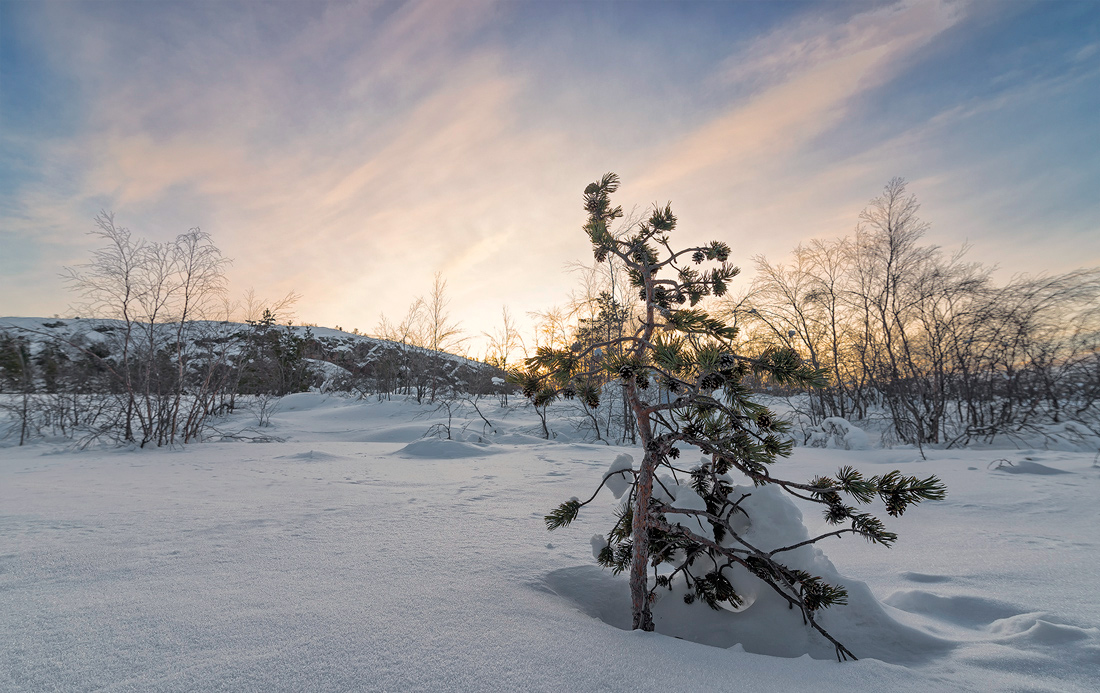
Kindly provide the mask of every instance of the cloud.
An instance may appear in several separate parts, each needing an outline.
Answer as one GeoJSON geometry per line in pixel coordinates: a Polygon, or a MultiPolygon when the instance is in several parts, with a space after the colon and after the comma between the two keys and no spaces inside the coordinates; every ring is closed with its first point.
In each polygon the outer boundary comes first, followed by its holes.
{"type": "Polygon", "coordinates": [[[746,279],[751,278],[750,257],[760,254],[779,259],[805,238],[843,235],[851,230],[859,212],[889,178],[906,173],[897,169],[897,160],[872,160],[858,155],[875,146],[877,135],[822,152],[820,145],[837,141],[837,131],[860,132],[866,102],[875,91],[896,88],[895,79],[924,55],[926,47],[965,19],[965,13],[951,2],[904,2],[867,9],[860,5],[850,17],[816,11],[792,18],[751,42],[737,46],[706,82],[729,89],[728,103],[693,130],[653,148],[651,160],[637,171],[624,171],[623,194],[631,199],[671,201],[680,215],[681,239],[695,243],[719,237],[731,242],[746,279]]]}
{"type": "Polygon", "coordinates": [[[301,31],[285,31],[284,44],[271,48],[249,23],[226,23],[192,43],[186,38],[199,20],[189,14],[168,22],[179,50],[168,51],[124,40],[131,27],[114,18],[100,20],[90,40],[71,36],[71,17],[60,28],[90,85],[88,127],[66,143],[62,160],[79,172],[65,187],[56,178],[23,187],[18,201],[31,229],[57,208],[69,211],[57,225],[60,238],[78,236],[101,206],[118,212],[119,221],[139,234],[163,239],[200,224],[235,262],[229,274],[238,292],[251,285],[267,296],[294,290],[304,295],[297,312],[305,320],[369,327],[383,309],[392,314],[429,286],[435,269],[446,271],[457,303],[474,304],[484,292],[499,294],[501,283],[520,284],[532,262],[546,261],[552,274],[576,251],[562,236],[574,237],[580,214],[574,190],[594,168],[588,154],[563,156],[571,147],[568,134],[517,119],[529,96],[522,79],[509,68],[503,47],[470,41],[490,10],[473,5],[418,3],[397,7],[331,6],[305,20],[301,31]],[[126,67],[127,56],[149,50],[144,60],[126,67]],[[559,181],[578,181],[563,190],[559,181]]]}
{"type": "Polygon", "coordinates": [[[751,180],[789,163],[806,145],[844,119],[858,96],[888,81],[906,57],[960,20],[960,15],[953,5],[937,2],[909,2],[864,11],[837,25],[823,17],[812,17],[782,27],[754,41],[727,59],[719,76],[728,83],[742,86],[751,94],[747,99],[735,101],[729,108],[670,146],[637,187],[645,190],[659,190],[705,174],[722,179],[722,185],[751,180]]]}
{"type": "MultiPolygon", "coordinates": [[[[616,170],[625,180],[617,201],[625,206],[672,198],[685,240],[716,237],[732,241],[740,263],[758,252],[779,257],[805,237],[848,232],[861,208],[893,174],[929,183],[952,164],[925,165],[952,124],[1013,102],[1014,96],[947,103],[932,120],[863,137],[867,101],[902,86],[897,78],[932,51],[938,39],[969,16],[953,3],[931,2],[790,11],[772,31],[716,57],[711,45],[682,72],[640,69],[664,101],[649,108],[620,64],[608,75],[555,57],[571,38],[566,28],[534,47],[514,42],[499,20],[513,5],[425,3],[144,4],[46,5],[39,24],[52,59],[78,82],[83,127],[33,143],[39,170],[4,201],[2,225],[29,264],[80,260],[91,217],[102,208],[115,210],[122,225],[160,240],[200,224],[235,262],[229,278],[238,293],[251,285],[262,295],[304,294],[297,313],[305,320],[370,329],[381,311],[393,316],[430,287],[434,271],[445,272],[457,318],[475,333],[497,319],[502,301],[518,316],[563,300],[570,280],[561,269],[569,261],[590,256],[581,225],[580,189],[605,171],[616,170]],[[617,91],[603,88],[610,74],[624,78],[617,91]]],[[[626,46],[630,61],[672,60],[610,31],[600,56],[626,46]]],[[[1050,92],[1011,92],[1029,103],[1050,92]]],[[[527,26],[525,43],[544,38],[527,26]]],[[[1092,53],[1077,51],[1086,67],[1092,53]]]]}
{"type": "MultiPolygon", "coordinates": [[[[83,230],[99,207],[113,208],[134,232],[170,235],[201,224],[236,262],[230,273],[235,285],[273,295],[294,289],[304,296],[298,312],[306,320],[367,326],[382,309],[392,313],[429,287],[434,270],[446,272],[457,305],[479,306],[507,286],[517,314],[554,300],[563,263],[587,255],[577,198],[583,184],[609,167],[623,171],[625,204],[665,195],[681,201],[746,192],[765,171],[781,179],[808,141],[830,127],[859,93],[881,82],[902,57],[952,21],[940,6],[906,5],[862,12],[844,21],[812,16],[791,21],[732,55],[716,72],[727,84],[752,86],[697,130],[671,141],[661,132],[632,151],[608,151],[584,133],[591,107],[546,126],[530,119],[540,101],[510,60],[511,47],[477,39],[495,10],[490,5],[414,3],[398,6],[359,4],[281,7],[281,13],[208,15],[202,6],[171,6],[171,12],[129,17],[52,10],[51,34],[83,85],[88,104],[87,129],[59,148],[59,172],[67,161],[80,173],[66,185],[28,186],[21,197],[28,219],[42,221],[55,209],[70,210],[55,226],[83,230]],[[644,160],[649,174],[625,175],[644,160]]],[[[790,206],[789,198],[757,195],[759,216],[790,206]]],[[[728,203],[699,207],[702,220],[729,220],[728,203]]]]}

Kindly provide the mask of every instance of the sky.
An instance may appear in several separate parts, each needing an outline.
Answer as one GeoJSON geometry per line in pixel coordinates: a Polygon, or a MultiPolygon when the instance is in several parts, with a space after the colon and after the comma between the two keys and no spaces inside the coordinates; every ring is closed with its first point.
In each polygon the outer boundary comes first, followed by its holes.
{"type": "Polygon", "coordinates": [[[436,272],[446,278],[453,316],[470,335],[499,329],[502,305],[528,327],[527,313],[563,303],[576,280],[566,265],[591,259],[580,196],[586,184],[613,170],[624,182],[613,201],[628,210],[671,201],[683,244],[719,239],[729,242],[748,282],[753,255],[780,262],[800,241],[851,233],[861,211],[892,177],[902,176],[921,203],[929,241],[952,251],[969,242],[971,259],[1000,267],[999,275],[1053,273],[1100,263],[1100,2],[1042,2],[474,2],[50,2],[0,0],[0,315],[67,316],[75,299],[59,274],[90,257],[94,216],[105,209],[136,235],[160,242],[200,226],[233,262],[228,273],[233,296],[300,294],[297,321],[371,332],[383,314],[398,320],[415,297],[429,293],[436,272]]]}

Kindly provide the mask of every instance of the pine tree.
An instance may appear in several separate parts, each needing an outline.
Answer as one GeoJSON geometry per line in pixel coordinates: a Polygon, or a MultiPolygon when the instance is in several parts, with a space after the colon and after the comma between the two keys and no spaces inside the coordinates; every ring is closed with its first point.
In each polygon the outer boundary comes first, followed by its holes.
{"type": "Polygon", "coordinates": [[[660,587],[670,589],[675,579],[688,586],[685,602],[701,601],[713,608],[743,603],[726,573],[738,564],[776,591],[836,648],[838,659],[855,656],[821,627],[814,617],[823,608],[847,602],[845,590],[801,569],[784,566],[783,553],[828,537],[852,533],[888,547],[896,538],[877,517],[856,507],[880,498],[890,516],[900,516],[911,504],[945,498],[945,488],[938,478],[906,477],[896,471],[868,478],[849,466],[801,484],[772,475],[777,458],[790,455],[793,445],[786,423],[753,399],[742,381],[747,376],[765,377],[778,384],[800,387],[824,386],[825,373],[807,367],[791,349],[772,348],[754,358],[737,354],[733,345],[737,330],[700,307],[707,296],[722,296],[738,269],[729,263],[730,247],[721,241],[674,251],[670,238],[677,222],[670,205],[655,206],[648,220],[615,235],[608,226],[623,213],[609,201],[620,181],[612,172],[585,188],[586,230],[598,263],[615,256],[627,269],[645,309],[631,330],[601,342],[576,343],[571,349],[542,348],[510,377],[537,406],[545,406],[558,397],[581,397],[592,407],[599,403],[601,381],[614,380],[622,387],[637,427],[643,457],[640,465],[615,463],[588,500],[569,499],[544,518],[550,531],[570,524],[605,484],[627,495],[597,561],[616,572],[629,571],[634,629],[654,630],[651,608],[660,587]],[[758,487],[772,485],[795,497],[823,505],[825,519],[837,529],[788,547],[753,546],[737,532],[739,517],[746,515],[729,473],[738,471],[758,487]],[[694,447],[704,454],[701,462],[691,467],[678,461],[682,452],[694,447]],[[686,481],[670,491],[658,471],[686,481]]]}

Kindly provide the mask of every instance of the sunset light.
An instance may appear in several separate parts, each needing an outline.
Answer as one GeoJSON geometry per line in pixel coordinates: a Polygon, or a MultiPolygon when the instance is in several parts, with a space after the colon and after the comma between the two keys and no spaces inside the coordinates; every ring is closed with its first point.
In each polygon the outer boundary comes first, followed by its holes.
{"type": "Polygon", "coordinates": [[[952,251],[970,242],[972,257],[1010,273],[1059,271],[1100,262],[1100,33],[1100,10],[1094,3],[428,2],[391,3],[246,2],[2,2],[0,50],[3,163],[0,167],[0,314],[68,315],[72,297],[57,277],[63,267],[82,261],[95,243],[85,235],[99,210],[114,211],[120,226],[159,241],[200,226],[232,261],[229,290],[237,298],[250,287],[263,297],[298,292],[297,321],[369,331],[430,289],[435,272],[446,277],[455,316],[471,337],[494,328],[503,304],[526,325],[526,314],[564,301],[571,281],[563,267],[588,257],[578,191],[605,171],[619,172],[628,206],[672,201],[686,238],[725,238],[749,277],[754,254],[780,262],[802,240],[850,233],[861,210],[893,176],[906,177],[931,226],[928,240],[952,251]]]}
{"type": "Polygon", "coordinates": [[[1100,690],[1100,136],[1100,0],[0,0],[0,691],[354,693],[883,693],[1100,690]]]}

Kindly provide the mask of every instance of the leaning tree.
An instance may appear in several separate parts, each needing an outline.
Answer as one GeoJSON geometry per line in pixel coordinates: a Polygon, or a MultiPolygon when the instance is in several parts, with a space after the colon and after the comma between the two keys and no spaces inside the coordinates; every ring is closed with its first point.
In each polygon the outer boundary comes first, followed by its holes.
{"type": "Polygon", "coordinates": [[[510,377],[538,407],[560,398],[580,398],[589,406],[597,406],[605,382],[618,382],[635,420],[643,457],[636,469],[630,456],[620,456],[589,500],[569,499],[544,518],[550,531],[570,524],[605,485],[626,498],[607,537],[596,548],[598,563],[617,572],[629,571],[634,629],[654,630],[651,608],[659,588],[686,587],[684,601],[736,608],[744,603],[729,576],[738,565],[773,589],[813,627],[835,646],[838,659],[855,656],[820,625],[814,615],[827,606],[847,603],[847,590],[799,568],[785,566],[785,553],[828,537],[852,533],[888,547],[896,538],[877,517],[856,507],[880,498],[890,516],[899,516],[912,504],[946,497],[945,486],[935,477],[921,479],[894,472],[868,478],[849,466],[801,484],[772,475],[776,458],[789,455],[793,446],[786,423],[754,399],[742,381],[751,374],[785,385],[808,388],[825,384],[824,373],[806,366],[791,349],[771,348],[752,358],[735,352],[736,329],[700,307],[707,296],[722,296],[739,269],[729,264],[730,246],[719,241],[675,251],[669,239],[677,224],[670,205],[654,207],[647,221],[617,233],[608,226],[623,213],[609,201],[620,180],[612,172],[585,188],[586,230],[598,263],[617,258],[626,268],[644,306],[631,331],[607,341],[574,345],[571,349],[542,348],[510,377]],[[795,497],[823,505],[825,519],[837,529],[787,546],[756,546],[745,537],[744,524],[752,521],[730,473],[740,473],[756,487],[772,485],[795,497]],[[704,453],[699,464],[683,464],[681,455],[694,448],[704,453]]]}

